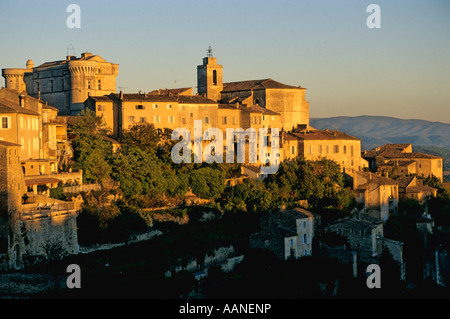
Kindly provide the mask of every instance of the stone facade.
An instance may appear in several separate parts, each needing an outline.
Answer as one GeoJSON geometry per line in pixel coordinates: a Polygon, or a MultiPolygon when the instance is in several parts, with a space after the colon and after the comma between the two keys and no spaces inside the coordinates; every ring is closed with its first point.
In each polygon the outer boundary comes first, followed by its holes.
{"type": "Polygon", "coordinates": [[[302,157],[306,160],[319,160],[324,157],[334,161],[341,166],[341,171],[351,176],[357,171],[363,170],[367,166],[367,162],[361,158],[361,143],[360,139],[338,131],[320,130],[309,129],[305,127],[292,132],[284,133],[282,136],[283,153],[282,158],[288,160],[298,157],[302,157]]]}
{"type": "Polygon", "coordinates": [[[394,260],[398,262],[401,272],[401,278],[404,279],[405,273],[405,267],[403,257],[403,243],[401,242],[390,239],[384,237],[383,232],[383,222],[366,214],[360,214],[356,213],[355,215],[334,221],[327,225],[328,230],[339,234],[346,237],[350,246],[346,249],[358,251],[358,262],[365,264],[375,262],[382,252],[384,247],[387,247],[392,255],[394,260]]]}
{"type": "Polygon", "coordinates": [[[251,235],[249,240],[251,248],[263,248],[271,250],[277,257],[283,260],[290,258],[299,258],[303,256],[308,256],[312,254],[312,243],[314,236],[314,216],[307,210],[300,208],[286,210],[281,210],[277,212],[272,212],[261,219],[261,230],[257,233],[251,235]]]}
{"type": "Polygon", "coordinates": [[[108,62],[99,56],[87,52],[82,54],[80,58],[73,56],[67,56],[65,60],[47,62],[35,67],[33,61],[27,60],[27,69],[3,69],[2,74],[5,79],[5,87],[22,92],[26,90],[27,94],[47,102],[52,105],[58,106],[61,115],[76,115],[83,109],[85,100],[90,96],[99,96],[114,92],[116,91],[116,78],[118,74],[118,65],[113,63],[108,62]]]}
{"type": "Polygon", "coordinates": [[[397,213],[398,209],[399,192],[398,181],[369,172],[359,172],[354,173],[353,180],[353,190],[356,195],[357,202],[363,205],[364,212],[383,221],[387,220],[391,214],[397,213]]]}
{"type": "Polygon", "coordinates": [[[369,163],[369,167],[374,173],[378,170],[386,170],[397,175],[404,176],[411,174],[415,174],[422,177],[436,176],[442,183],[443,179],[443,161],[442,157],[416,152],[412,152],[412,144],[386,144],[381,147],[378,147],[368,151],[363,152],[362,157],[366,159],[369,163]]]}

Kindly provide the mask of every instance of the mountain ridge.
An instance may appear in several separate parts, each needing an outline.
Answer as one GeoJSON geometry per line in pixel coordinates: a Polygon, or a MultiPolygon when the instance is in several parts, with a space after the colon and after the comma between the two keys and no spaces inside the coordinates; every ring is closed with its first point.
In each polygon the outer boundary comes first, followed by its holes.
{"type": "Polygon", "coordinates": [[[442,122],[435,122],[418,119],[403,119],[385,116],[375,116],[364,115],[355,117],[347,116],[341,116],[325,118],[310,118],[310,125],[317,129],[323,129],[338,130],[344,132],[361,139],[361,144],[362,150],[369,149],[386,144],[393,143],[410,143],[414,145],[441,147],[445,147],[450,148],[450,124],[442,122]]]}

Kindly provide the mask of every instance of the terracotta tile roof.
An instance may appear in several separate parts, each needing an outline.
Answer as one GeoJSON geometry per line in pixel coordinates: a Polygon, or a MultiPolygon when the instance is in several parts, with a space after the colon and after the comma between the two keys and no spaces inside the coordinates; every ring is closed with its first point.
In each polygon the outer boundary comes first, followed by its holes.
{"type": "Polygon", "coordinates": [[[176,95],[184,93],[193,89],[190,87],[186,87],[188,88],[180,88],[168,89],[164,89],[154,90],[148,93],[148,94],[165,95],[169,95],[171,94],[176,95]]]}
{"type": "Polygon", "coordinates": [[[269,78],[266,79],[242,81],[223,83],[223,88],[222,92],[228,92],[243,91],[252,90],[269,89],[273,88],[274,89],[303,89],[300,87],[293,86],[280,83],[269,78]]]}
{"type": "Polygon", "coordinates": [[[430,187],[426,185],[416,185],[412,186],[406,187],[406,193],[412,193],[429,192],[434,192],[438,190],[435,188],[430,187]]]}
{"type": "Polygon", "coordinates": [[[357,185],[357,189],[372,189],[379,186],[384,185],[398,185],[398,182],[390,178],[378,175],[378,174],[367,172],[365,172],[359,171],[355,173],[360,176],[361,176],[367,180],[367,182],[359,185],[357,185]]]}
{"type": "Polygon", "coordinates": [[[58,179],[49,177],[44,177],[42,178],[31,178],[25,179],[25,184],[26,186],[33,185],[55,184],[59,183],[62,180],[58,179]]]}
{"type": "Polygon", "coordinates": [[[251,113],[261,113],[267,115],[280,115],[279,113],[272,111],[257,105],[253,105],[249,106],[240,105],[239,108],[241,111],[251,113]]]}
{"type": "Polygon", "coordinates": [[[400,177],[396,179],[395,179],[400,187],[404,188],[408,186],[414,179],[416,177],[412,176],[403,176],[405,177],[400,177]]]}
{"type": "Polygon", "coordinates": [[[179,103],[186,104],[216,104],[218,103],[205,97],[199,96],[189,96],[179,95],[175,98],[179,103]]]}
{"type": "Polygon", "coordinates": [[[21,145],[5,141],[1,140],[0,141],[0,147],[20,147],[21,145]]]}
{"type": "Polygon", "coordinates": [[[305,130],[304,132],[298,133],[293,132],[287,133],[290,135],[302,140],[361,140],[348,134],[346,133],[335,130],[331,131],[327,130],[305,130]]]}
{"type": "MultiPolygon", "coordinates": [[[[122,96],[123,101],[132,102],[132,101],[139,102],[177,102],[183,104],[218,104],[215,102],[202,96],[174,95],[162,94],[128,93],[124,93],[122,96]]],[[[111,99],[120,100],[120,93],[112,93],[106,97],[111,99]]],[[[94,99],[98,99],[100,97],[90,97],[94,99]]]]}
{"type": "Polygon", "coordinates": [[[32,115],[39,116],[39,114],[31,110],[22,107],[8,100],[1,98],[0,99],[0,113],[18,113],[32,115]]]}
{"type": "Polygon", "coordinates": [[[91,99],[97,102],[113,102],[113,101],[109,96],[105,95],[103,96],[89,96],[89,99],[91,99]]]}

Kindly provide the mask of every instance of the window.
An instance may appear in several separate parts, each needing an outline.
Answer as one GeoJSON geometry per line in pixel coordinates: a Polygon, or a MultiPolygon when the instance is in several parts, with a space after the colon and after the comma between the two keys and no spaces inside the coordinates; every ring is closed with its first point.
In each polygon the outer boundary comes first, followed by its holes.
{"type": "Polygon", "coordinates": [[[333,153],[339,153],[339,146],[338,145],[334,145],[333,148],[333,153]]]}
{"type": "Polygon", "coordinates": [[[183,117],[182,120],[182,124],[187,124],[187,121],[185,117],[183,117]]]}
{"type": "Polygon", "coordinates": [[[303,221],[303,228],[306,228],[307,226],[307,225],[306,221],[303,221]]]}
{"type": "Polygon", "coordinates": [[[50,92],[53,92],[54,90],[54,81],[52,80],[50,80],[50,92]]]}
{"type": "Polygon", "coordinates": [[[172,109],[172,105],[170,104],[168,104],[167,107],[167,109],[172,109]]]}
{"type": "Polygon", "coordinates": [[[346,147],[344,144],[343,149],[344,154],[347,154],[347,145],[346,147]]]}
{"type": "Polygon", "coordinates": [[[233,117],[233,125],[236,125],[237,124],[237,120],[236,117],[233,117]]]}
{"type": "Polygon", "coordinates": [[[181,107],[183,111],[186,110],[186,106],[184,105],[181,106],[181,107]]]}
{"type": "Polygon", "coordinates": [[[327,144],[326,148],[326,152],[328,155],[329,151],[329,146],[327,144]]]}
{"type": "Polygon", "coordinates": [[[153,109],[157,109],[158,108],[158,104],[153,104],[153,109]]]}
{"type": "Polygon", "coordinates": [[[128,122],[134,122],[135,120],[134,116],[129,116],[128,118],[128,122]]]}
{"type": "Polygon", "coordinates": [[[294,155],[295,155],[295,146],[291,146],[291,154],[294,155]]]}
{"type": "Polygon", "coordinates": [[[438,160],[437,163],[437,167],[440,168],[442,167],[442,163],[441,160],[438,160]]]}
{"type": "Polygon", "coordinates": [[[313,152],[313,145],[310,145],[309,148],[309,154],[312,154],[313,152]]]}
{"type": "Polygon", "coordinates": [[[308,238],[307,234],[303,234],[303,244],[307,244],[308,242],[308,238]]]}
{"type": "Polygon", "coordinates": [[[9,124],[8,117],[2,117],[1,125],[2,129],[9,129],[9,124]]]}
{"type": "Polygon", "coordinates": [[[101,81],[99,78],[98,83],[98,90],[101,90],[101,81]]]}
{"type": "Polygon", "coordinates": [[[192,119],[194,114],[192,112],[191,114],[190,112],[190,116],[192,119]]]}
{"type": "Polygon", "coordinates": [[[147,118],[145,117],[141,117],[140,120],[140,122],[145,123],[143,122],[147,122],[147,118]]]}
{"type": "Polygon", "coordinates": [[[350,146],[350,151],[352,157],[354,154],[354,146],[352,146],[354,145],[350,146]]]}
{"type": "Polygon", "coordinates": [[[87,88],[90,89],[91,89],[91,81],[87,81],[87,88]]]}
{"type": "Polygon", "coordinates": [[[262,117],[263,122],[264,121],[266,121],[266,116],[264,114],[262,117]]]}
{"type": "Polygon", "coordinates": [[[227,124],[227,118],[228,117],[224,116],[222,118],[222,124],[225,124],[223,125],[227,124]]]}
{"type": "Polygon", "coordinates": [[[217,85],[217,71],[215,70],[213,70],[213,85],[217,85]]]}
{"type": "Polygon", "coordinates": [[[136,110],[144,110],[145,109],[144,105],[137,105],[135,106],[136,110]]]}
{"type": "Polygon", "coordinates": [[[154,116],[154,123],[160,123],[160,116],[154,116]]]}
{"type": "Polygon", "coordinates": [[[97,107],[97,111],[105,111],[105,106],[103,105],[98,105],[97,107]]]}
{"type": "Polygon", "coordinates": [[[204,122],[205,124],[209,124],[209,117],[204,117],[204,122]]]}
{"type": "Polygon", "coordinates": [[[318,149],[319,154],[322,154],[323,149],[322,151],[322,145],[320,145],[318,146],[319,150],[318,149]]]}
{"type": "Polygon", "coordinates": [[[174,120],[174,116],[168,116],[168,122],[170,123],[174,123],[175,119],[174,120]]]}

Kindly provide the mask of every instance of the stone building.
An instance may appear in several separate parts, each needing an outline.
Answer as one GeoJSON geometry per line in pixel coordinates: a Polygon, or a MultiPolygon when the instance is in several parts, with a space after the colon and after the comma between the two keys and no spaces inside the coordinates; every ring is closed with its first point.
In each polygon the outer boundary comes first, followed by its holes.
{"type": "Polygon", "coordinates": [[[423,184],[420,180],[418,180],[416,176],[405,176],[395,179],[399,186],[399,198],[410,198],[415,199],[420,202],[423,203],[428,199],[432,197],[436,197],[438,189],[427,186],[423,184]]]}
{"type": "Polygon", "coordinates": [[[39,99],[48,102],[48,104],[57,106],[61,115],[77,115],[84,107],[84,101],[90,96],[100,96],[111,93],[116,92],[116,78],[118,74],[118,64],[108,62],[98,55],[86,52],[81,54],[81,57],[67,56],[65,60],[47,62],[35,67],[33,60],[28,60],[26,64],[26,68],[8,68],[2,70],[2,74],[5,79],[5,87],[11,89],[21,92],[25,91],[28,95],[39,99]]]}
{"type": "Polygon", "coordinates": [[[398,183],[392,179],[375,174],[371,172],[363,172],[359,171],[354,174],[353,181],[353,190],[356,195],[356,201],[360,204],[362,204],[363,210],[367,214],[380,220],[385,221],[389,218],[390,214],[396,213],[398,210],[399,190],[398,183]]]}
{"type": "Polygon", "coordinates": [[[414,174],[423,177],[436,176],[442,183],[443,179],[443,161],[442,157],[416,152],[412,152],[412,144],[387,144],[362,153],[362,157],[369,162],[369,169],[374,172],[378,170],[383,170],[391,171],[392,174],[403,176],[414,174]]]}
{"type": "Polygon", "coordinates": [[[302,208],[294,208],[296,209],[283,210],[269,213],[268,215],[261,218],[260,232],[250,235],[249,242],[251,248],[263,248],[271,250],[276,256],[283,260],[290,258],[299,258],[304,256],[308,256],[312,254],[312,243],[314,236],[314,217],[312,213],[302,208]]]}
{"type": "Polygon", "coordinates": [[[296,129],[292,132],[287,132],[282,135],[282,142],[279,144],[283,145],[282,154],[283,161],[299,157],[309,160],[318,160],[322,158],[326,158],[334,161],[341,166],[341,171],[353,177],[354,172],[362,170],[367,166],[367,162],[361,156],[361,143],[360,139],[339,131],[320,130],[310,129],[305,127],[296,129]]]}
{"type": "Polygon", "coordinates": [[[403,243],[401,242],[390,239],[384,237],[383,232],[383,222],[377,218],[374,218],[366,214],[355,213],[357,214],[331,222],[327,226],[328,230],[339,234],[346,237],[350,246],[346,249],[357,251],[358,262],[365,264],[373,263],[377,262],[377,258],[382,254],[384,247],[388,248],[394,259],[399,264],[401,273],[401,278],[404,279],[405,273],[405,266],[403,256],[403,243]]]}
{"type": "Polygon", "coordinates": [[[0,131],[0,269],[21,268],[29,262],[43,258],[53,258],[58,257],[50,255],[76,253],[78,248],[76,218],[78,208],[76,202],[68,202],[52,199],[47,196],[51,187],[56,187],[58,183],[77,178],[82,182],[82,172],[66,173],[60,173],[58,165],[63,157],[61,154],[68,148],[66,124],[57,115],[58,110],[42,101],[28,95],[24,92],[3,88],[0,92],[0,118],[2,123],[0,131]]]}

